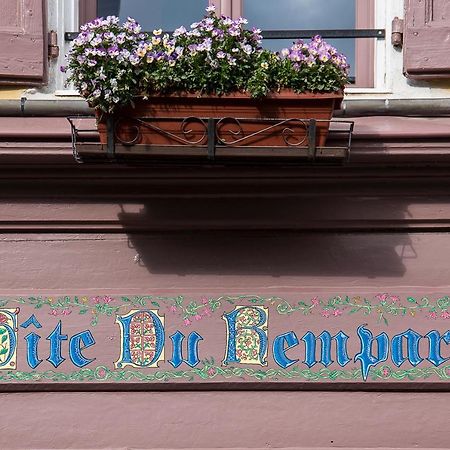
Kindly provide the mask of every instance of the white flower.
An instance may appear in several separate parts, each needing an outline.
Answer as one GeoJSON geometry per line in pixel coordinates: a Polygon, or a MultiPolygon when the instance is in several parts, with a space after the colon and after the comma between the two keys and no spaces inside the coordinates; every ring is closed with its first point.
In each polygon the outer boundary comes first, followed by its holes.
{"type": "Polygon", "coordinates": [[[185,34],[187,31],[185,27],[183,26],[182,26],[178,28],[174,31],[173,36],[177,37],[178,36],[185,34]]]}

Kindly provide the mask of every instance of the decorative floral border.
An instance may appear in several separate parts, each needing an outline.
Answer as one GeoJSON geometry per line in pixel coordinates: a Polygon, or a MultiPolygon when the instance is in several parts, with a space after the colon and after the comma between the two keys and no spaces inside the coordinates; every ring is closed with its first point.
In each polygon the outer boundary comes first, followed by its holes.
{"type": "Polygon", "coordinates": [[[96,326],[101,316],[113,316],[124,313],[130,308],[160,308],[165,307],[171,312],[180,316],[185,326],[189,326],[194,322],[211,316],[220,308],[226,305],[246,304],[251,305],[272,305],[280,315],[291,315],[296,313],[319,316],[328,319],[335,319],[344,315],[361,314],[365,316],[376,315],[379,322],[383,322],[388,326],[388,318],[393,316],[412,317],[423,315],[432,320],[443,319],[450,319],[450,296],[445,296],[432,300],[427,297],[417,297],[408,296],[403,299],[399,296],[386,293],[378,293],[371,299],[359,296],[332,296],[326,299],[316,296],[307,300],[289,301],[280,297],[264,297],[256,295],[246,295],[209,297],[203,296],[200,300],[190,299],[183,296],[168,297],[154,296],[121,296],[113,297],[109,295],[85,296],[70,296],[48,297],[37,296],[0,299],[0,309],[12,303],[30,304],[36,309],[47,308],[51,310],[48,314],[55,316],[66,316],[73,313],[83,315],[88,313],[91,317],[91,326],[96,326]]]}
{"type": "MultiPolygon", "coordinates": [[[[288,369],[262,369],[234,367],[226,367],[216,366],[213,360],[209,361],[204,361],[202,367],[189,369],[185,371],[177,370],[158,371],[151,373],[135,370],[112,370],[105,366],[82,369],[69,373],[56,372],[52,370],[41,372],[6,371],[0,374],[0,382],[34,382],[41,381],[64,382],[167,382],[175,380],[184,381],[206,380],[227,381],[243,381],[244,378],[259,381],[272,381],[276,382],[290,380],[315,381],[358,381],[362,379],[361,370],[357,368],[336,370],[325,368],[319,370],[305,369],[295,366],[288,369]]],[[[450,365],[441,368],[433,367],[403,369],[393,368],[387,365],[371,370],[369,376],[372,381],[389,380],[389,379],[398,381],[405,380],[413,381],[434,378],[445,380],[450,380],[450,365]]]]}

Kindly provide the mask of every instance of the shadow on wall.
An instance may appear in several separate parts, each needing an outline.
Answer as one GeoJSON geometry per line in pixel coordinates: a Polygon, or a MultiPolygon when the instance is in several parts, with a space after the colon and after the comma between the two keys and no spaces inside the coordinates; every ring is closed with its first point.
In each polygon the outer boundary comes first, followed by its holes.
{"type": "MultiPolygon", "coordinates": [[[[399,277],[405,273],[404,259],[417,257],[407,234],[379,232],[369,230],[377,217],[377,208],[367,199],[363,202],[353,199],[322,199],[319,206],[314,198],[300,199],[295,196],[291,198],[185,198],[148,200],[139,213],[120,212],[119,219],[128,235],[129,243],[139,256],[140,262],[152,273],[197,274],[201,275],[216,274],[228,275],[311,276],[399,277]]],[[[404,213],[397,208],[389,212],[383,211],[393,220],[404,220],[404,213]]]]}

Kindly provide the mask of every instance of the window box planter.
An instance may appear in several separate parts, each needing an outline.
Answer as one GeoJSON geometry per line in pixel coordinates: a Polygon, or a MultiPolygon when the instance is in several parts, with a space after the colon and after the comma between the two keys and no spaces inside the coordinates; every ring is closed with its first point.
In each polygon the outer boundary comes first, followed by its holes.
{"type": "Polygon", "coordinates": [[[244,156],[261,152],[266,155],[288,149],[287,155],[312,157],[325,143],[333,111],[339,107],[342,100],[342,90],[348,79],[348,66],[346,57],[317,35],[308,44],[300,40],[277,53],[263,49],[261,29],[245,30],[246,18],[217,17],[211,5],[202,20],[192,24],[190,32],[182,26],[169,35],[155,29],[151,34],[143,32],[135,20],[131,18],[121,25],[117,17],[100,18],[83,26],[69,54],[68,79],[97,111],[97,123],[102,147],[109,158],[114,160],[118,155],[203,156],[206,150],[210,160],[219,156],[244,156]]]}
{"type": "MultiPolygon", "coordinates": [[[[145,100],[141,98],[136,99],[135,106],[122,108],[113,115],[97,113],[97,123],[101,142],[104,146],[121,145],[129,147],[129,153],[163,147],[237,147],[244,153],[246,147],[271,147],[275,148],[308,147],[313,139],[315,145],[324,147],[333,111],[339,107],[343,97],[342,93],[307,93],[297,94],[289,90],[285,90],[271,94],[263,99],[255,99],[241,93],[218,96],[199,97],[193,94],[162,96],[155,96],[145,100]],[[310,121],[314,119],[314,129],[311,135],[310,121]]],[[[220,149],[215,150],[220,153],[220,149]]]]}

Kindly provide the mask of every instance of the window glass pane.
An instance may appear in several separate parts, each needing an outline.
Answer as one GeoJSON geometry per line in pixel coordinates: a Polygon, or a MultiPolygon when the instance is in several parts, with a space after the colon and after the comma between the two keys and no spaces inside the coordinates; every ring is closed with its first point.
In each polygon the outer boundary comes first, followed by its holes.
{"type": "Polygon", "coordinates": [[[205,9],[208,5],[208,0],[98,0],[97,12],[99,16],[116,15],[123,21],[129,16],[135,18],[141,25],[144,30],[149,31],[160,27],[166,31],[172,31],[182,25],[189,26],[203,17],[205,9]]]}
{"type": "MultiPolygon", "coordinates": [[[[263,30],[304,29],[351,29],[356,28],[356,0],[281,0],[273,1],[251,0],[244,0],[244,15],[249,21],[249,26],[256,26],[263,30]]],[[[355,51],[355,39],[325,39],[331,44],[335,46],[338,50],[346,55],[351,66],[351,75],[354,75],[355,51]]],[[[292,44],[291,40],[264,40],[262,45],[273,50],[279,50],[292,44]]]]}

